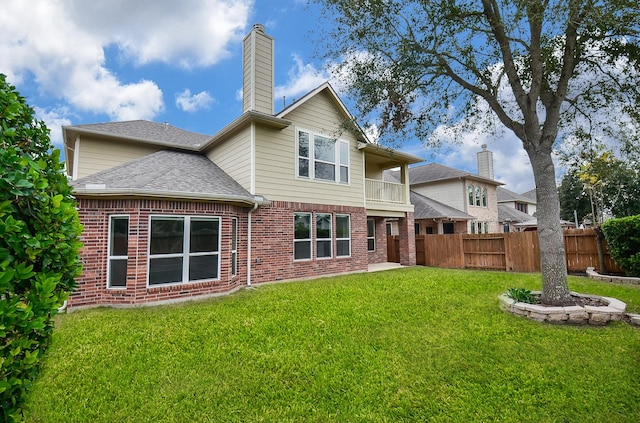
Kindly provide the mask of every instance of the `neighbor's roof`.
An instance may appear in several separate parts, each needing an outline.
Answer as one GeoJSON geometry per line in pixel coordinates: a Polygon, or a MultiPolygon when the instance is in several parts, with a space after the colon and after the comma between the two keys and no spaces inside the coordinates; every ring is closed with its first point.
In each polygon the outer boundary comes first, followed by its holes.
{"type": "Polygon", "coordinates": [[[536,188],[534,188],[521,194],[522,196],[531,200],[534,202],[537,202],[537,197],[536,188]]]}
{"type": "MultiPolygon", "coordinates": [[[[469,179],[495,185],[503,185],[503,183],[474,174],[437,163],[430,163],[428,164],[420,165],[409,168],[409,180],[411,185],[426,183],[430,183],[455,179],[469,179]]],[[[398,178],[399,171],[390,172],[396,180],[398,178]]]]}
{"type": "Polygon", "coordinates": [[[99,123],[68,126],[63,126],[63,135],[72,143],[75,139],[75,133],[91,134],[102,136],[113,137],[125,140],[191,149],[192,150],[198,150],[209,141],[212,137],[209,135],[188,131],[172,126],[167,123],[160,123],[143,120],[133,120],[129,121],[99,123]]]}
{"type": "Polygon", "coordinates": [[[197,153],[162,150],[139,159],[71,182],[77,196],[106,196],[161,197],[226,201],[253,204],[256,199],[249,192],[206,157],[197,153]]]}
{"type": "Polygon", "coordinates": [[[411,191],[410,196],[411,202],[414,206],[414,219],[440,219],[463,220],[472,220],[474,217],[466,213],[413,191],[411,191]]]}
{"type": "MultiPolygon", "coordinates": [[[[525,196],[521,194],[516,193],[507,189],[503,187],[497,187],[496,190],[498,203],[509,202],[517,202],[531,204],[536,204],[535,200],[525,196]]],[[[535,189],[534,194],[535,196],[535,189]]]]}
{"type": "Polygon", "coordinates": [[[531,221],[533,218],[534,222],[536,218],[528,214],[518,210],[513,207],[503,204],[498,204],[498,215],[499,221],[503,222],[507,222],[520,223],[531,221]]]}

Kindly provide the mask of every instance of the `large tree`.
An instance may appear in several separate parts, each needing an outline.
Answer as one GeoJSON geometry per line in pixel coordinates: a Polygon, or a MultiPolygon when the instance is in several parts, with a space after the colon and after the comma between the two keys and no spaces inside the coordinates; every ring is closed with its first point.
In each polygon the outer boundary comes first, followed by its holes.
{"type": "Polygon", "coordinates": [[[538,219],[542,274],[542,302],[557,305],[570,303],[560,211],[552,152],[556,143],[569,134],[584,137],[596,129],[602,134],[610,135],[622,127],[633,127],[640,120],[637,111],[633,110],[639,99],[638,42],[640,8],[636,0],[479,0],[475,1],[437,0],[432,1],[388,0],[315,0],[323,5],[323,12],[331,23],[326,35],[326,57],[340,63],[335,69],[344,79],[357,105],[359,117],[379,116],[377,123],[383,138],[412,134],[426,140],[439,125],[478,116],[495,120],[517,136],[530,159],[537,189],[538,219]],[[595,118],[604,107],[616,112],[605,119],[595,118]]]}

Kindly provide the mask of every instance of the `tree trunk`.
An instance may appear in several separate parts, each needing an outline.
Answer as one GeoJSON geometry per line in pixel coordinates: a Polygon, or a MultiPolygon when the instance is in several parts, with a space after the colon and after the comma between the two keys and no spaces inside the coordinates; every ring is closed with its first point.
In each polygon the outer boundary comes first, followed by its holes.
{"type": "Polygon", "coordinates": [[[532,166],[536,184],[537,200],[537,222],[540,252],[542,279],[542,293],[541,297],[543,304],[552,305],[564,305],[570,303],[571,299],[567,281],[567,272],[564,236],[560,221],[560,206],[555,177],[555,170],[550,151],[528,151],[532,166]]]}

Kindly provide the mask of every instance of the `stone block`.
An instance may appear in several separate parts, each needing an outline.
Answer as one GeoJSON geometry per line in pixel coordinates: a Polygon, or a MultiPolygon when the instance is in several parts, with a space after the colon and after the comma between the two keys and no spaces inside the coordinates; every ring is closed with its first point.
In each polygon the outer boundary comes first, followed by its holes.
{"type": "Polygon", "coordinates": [[[640,316],[636,315],[632,315],[634,316],[630,316],[630,322],[632,325],[639,326],[640,328],[640,316]]]}
{"type": "Polygon", "coordinates": [[[607,324],[611,319],[611,318],[610,314],[606,313],[592,313],[589,319],[589,323],[593,325],[602,326],[607,324]]]}
{"type": "Polygon", "coordinates": [[[547,321],[548,315],[535,312],[530,312],[529,314],[529,318],[536,321],[541,322],[547,321]]]}
{"type": "Polygon", "coordinates": [[[563,308],[566,314],[567,313],[579,313],[584,312],[584,308],[580,306],[567,306],[563,308]]]}
{"type": "Polygon", "coordinates": [[[617,299],[609,297],[602,297],[602,299],[608,302],[608,307],[610,307],[618,310],[622,312],[626,311],[626,303],[623,302],[617,299]]]}
{"type": "Polygon", "coordinates": [[[573,324],[584,324],[588,322],[589,320],[589,315],[588,313],[584,311],[579,311],[581,312],[569,313],[568,316],[567,322],[573,324]]]}
{"type": "Polygon", "coordinates": [[[563,314],[565,313],[564,308],[565,307],[553,307],[545,306],[534,304],[526,304],[525,309],[530,311],[542,314],[559,314],[557,313],[563,314]]]}
{"type": "Polygon", "coordinates": [[[566,313],[555,313],[553,314],[549,314],[547,318],[547,321],[551,323],[565,323],[568,319],[568,314],[566,313]]]}

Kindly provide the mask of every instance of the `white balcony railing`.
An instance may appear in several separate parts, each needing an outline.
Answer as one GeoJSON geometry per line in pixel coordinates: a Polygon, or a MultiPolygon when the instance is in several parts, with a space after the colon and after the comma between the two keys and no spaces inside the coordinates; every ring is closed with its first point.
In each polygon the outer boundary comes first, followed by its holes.
{"type": "Polygon", "coordinates": [[[365,179],[366,200],[370,201],[386,203],[402,204],[406,203],[405,187],[404,184],[388,182],[377,180],[365,179]]]}

